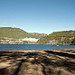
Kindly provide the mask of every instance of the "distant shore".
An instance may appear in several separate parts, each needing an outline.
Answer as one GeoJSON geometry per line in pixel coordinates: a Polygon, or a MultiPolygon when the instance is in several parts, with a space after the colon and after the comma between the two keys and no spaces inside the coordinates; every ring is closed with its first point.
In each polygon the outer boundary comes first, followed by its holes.
{"type": "Polygon", "coordinates": [[[19,50],[21,51],[0,51],[0,75],[75,75],[75,49],[64,49],[60,50],[48,50],[34,51],[36,50],[32,51],[27,51],[21,50],[23,51],[19,50]]]}

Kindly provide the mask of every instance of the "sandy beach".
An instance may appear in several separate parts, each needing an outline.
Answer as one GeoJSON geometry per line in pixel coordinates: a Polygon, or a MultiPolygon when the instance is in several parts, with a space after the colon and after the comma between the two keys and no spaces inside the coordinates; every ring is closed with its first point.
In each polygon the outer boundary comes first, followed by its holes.
{"type": "Polygon", "coordinates": [[[20,51],[0,51],[0,75],[75,75],[75,49],[67,49],[63,50],[64,49],[60,50],[49,50],[33,51],[22,51],[24,50],[20,51]]]}

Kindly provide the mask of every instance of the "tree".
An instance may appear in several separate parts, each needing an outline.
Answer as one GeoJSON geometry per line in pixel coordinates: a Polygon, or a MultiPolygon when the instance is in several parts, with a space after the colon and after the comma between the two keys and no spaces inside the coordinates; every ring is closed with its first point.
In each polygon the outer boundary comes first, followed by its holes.
{"type": "Polygon", "coordinates": [[[75,38],[74,38],[71,43],[71,44],[75,45],[75,38]]]}

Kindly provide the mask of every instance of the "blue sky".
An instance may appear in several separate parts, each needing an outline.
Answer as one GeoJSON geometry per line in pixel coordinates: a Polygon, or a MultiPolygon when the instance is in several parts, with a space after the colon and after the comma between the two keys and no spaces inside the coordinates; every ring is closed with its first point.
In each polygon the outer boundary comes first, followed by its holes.
{"type": "Polygon", "coordinates": [[[0,0],[0,27],[17,27],[22,29],[28,32],[32,32],[45,33],[49,34],[50,33],[57,31],[71,30],[75,30],[75,0],[0,0]]]}

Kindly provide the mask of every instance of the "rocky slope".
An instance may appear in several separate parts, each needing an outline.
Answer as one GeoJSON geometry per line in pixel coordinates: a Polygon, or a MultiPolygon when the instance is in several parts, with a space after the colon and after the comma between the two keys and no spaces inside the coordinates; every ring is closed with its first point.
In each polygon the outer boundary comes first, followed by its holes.
{"type": "Polygon", "coordinates": [[[70,50],[65,49],[67,50],[53,50],[37,51],[0,51],[0,75],[75,75],[75,49],[68,49],[70,50]]]}

